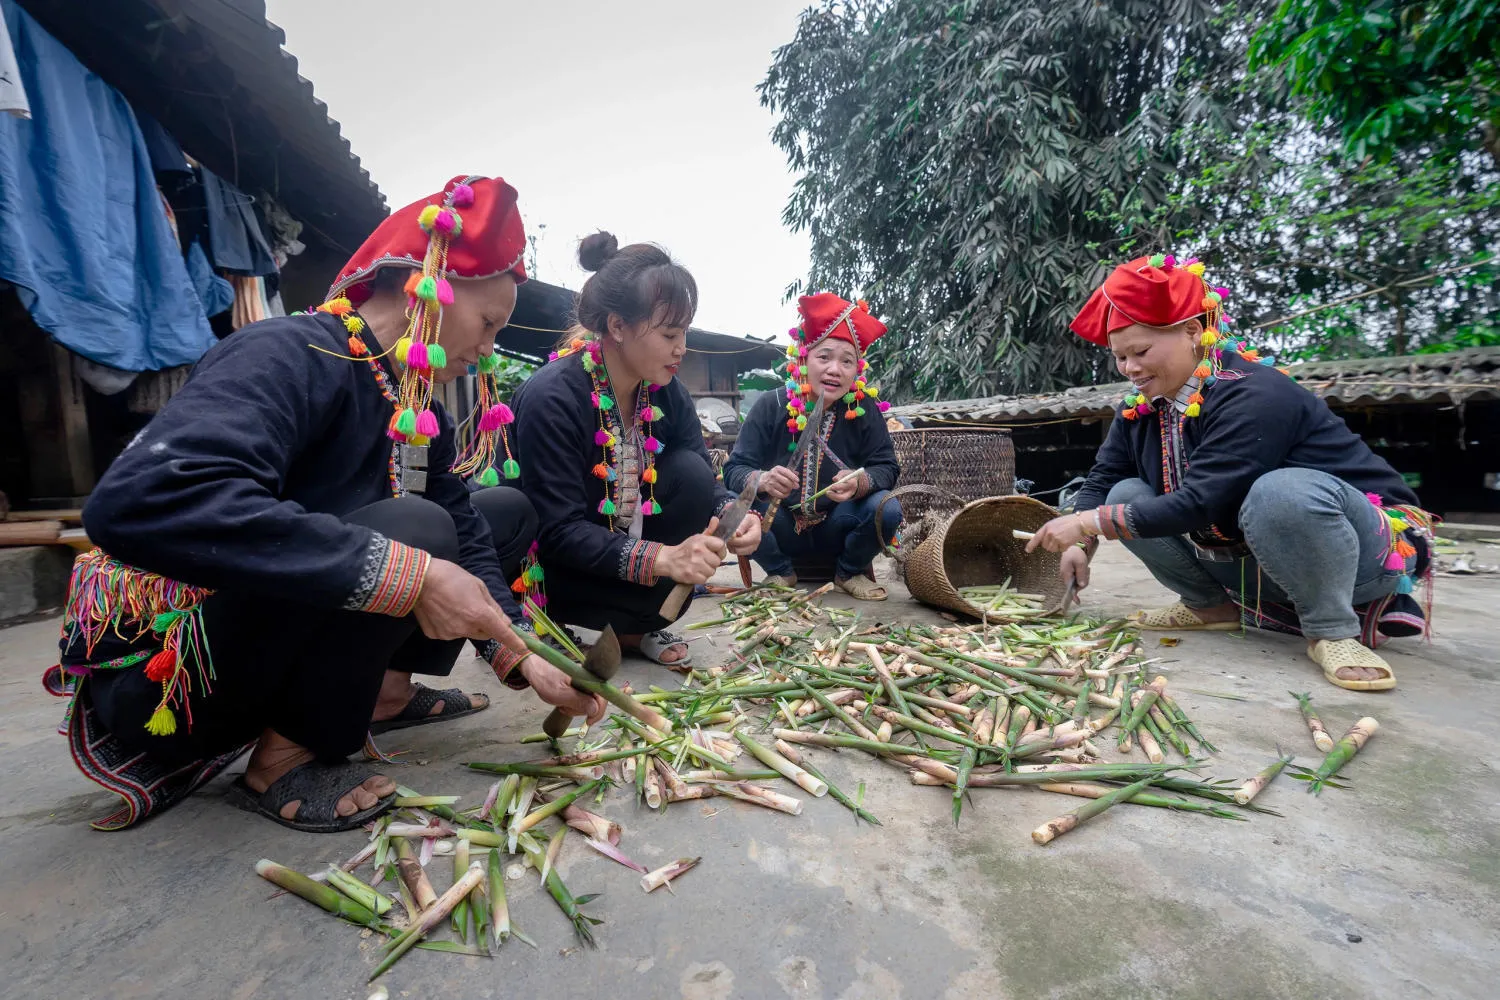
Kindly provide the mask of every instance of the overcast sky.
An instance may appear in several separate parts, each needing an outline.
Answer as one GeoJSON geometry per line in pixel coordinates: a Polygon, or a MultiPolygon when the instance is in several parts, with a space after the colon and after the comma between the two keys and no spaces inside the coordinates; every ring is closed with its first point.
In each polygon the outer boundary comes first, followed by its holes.
{"type": "Polygon", "coordinates": [[[807,238],[784,229],[780,217],[793,183],[783,155],[769,139],[773,119],[755,94],[777,46],[789,41],[806,0],[544,0],[530,3],[423,0],[417,4],[372,0],[357,7],[334,0],[267,0],[268,17],[286,31],[286,45],[394,209],[433,192],[452,175],[465,172],[503,176],[517,188],[528,231],[540,235],[538,278],[577,289],[587,275],[575,263],[579,237],[602,227],[626,242],[649,241],[662,244],[696,275],[702,297],[696,325],[734,334],[784,334],[796,311],[781,302],[784,287],[807,271],[807,238]]]}

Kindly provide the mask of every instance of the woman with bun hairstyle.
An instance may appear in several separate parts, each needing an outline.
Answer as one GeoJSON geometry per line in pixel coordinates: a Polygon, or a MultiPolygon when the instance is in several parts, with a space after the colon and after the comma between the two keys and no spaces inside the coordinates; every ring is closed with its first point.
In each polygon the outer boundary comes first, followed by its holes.
{"type": "MultiPolygon", "coordinates": [[[[534,563],[517,581],[559,623],[597,629],[612,625],[622,644],[659,663],[682,667],[690,658],[684,639],[664,630],[671,622],[660,615],[660,607],[677,583],[704,584],[717,571],[726,553],[725,543],[706,534],[733,497],[717,483],[691,395],[676,377],[686,350],[686,334],[697,308],[698,290],[692,275],[658,246],[641,243],[620,248],[613,234],[599,232],[585,238],[579,246],[579,264],[592,273],[577,297],[577,324],[585,332],[524,383],[512,401],[520,487],[535,506],[540,522],[534,563]]],[[[726,548],[735,554],[751,554],[760,543],[759,520],[749,516],[726,548]]]]}

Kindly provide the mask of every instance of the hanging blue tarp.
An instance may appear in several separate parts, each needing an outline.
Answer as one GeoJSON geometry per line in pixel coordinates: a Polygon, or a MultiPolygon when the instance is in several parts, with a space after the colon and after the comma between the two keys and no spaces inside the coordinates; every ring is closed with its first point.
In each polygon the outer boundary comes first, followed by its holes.
{"type": "Polygon", "coordinates": [[[126,98],[89,70],[11,0],[0,0],[0,7],[14,45],[32,112],[31,121],[0,115],[0,279],[13,283],[38,326],[72,351],[99,363],[128,371],[154,370],[194,363],[215,341],[163,208],[140,129],[126,98]]]}

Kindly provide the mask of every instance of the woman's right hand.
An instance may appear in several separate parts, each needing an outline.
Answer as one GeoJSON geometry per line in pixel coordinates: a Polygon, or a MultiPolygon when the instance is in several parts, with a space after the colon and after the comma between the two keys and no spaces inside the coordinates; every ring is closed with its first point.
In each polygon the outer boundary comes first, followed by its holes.
{"type": "Polygon", "coordinates": [[[484,583],[455,563],[434,558],[429,563],[413,613],[423,633],[430,638],[438,640],[466,639],[477,640],[494,639],[506,645],[511,635],[510,622],[493,598],[484,583]]]}
{"type": "Polygon", "coordinates": [[[727,551],[726,543],[711,534],[717,526],[717,518],[713,518],[703,533],[690,536],[678,545],[663,547],[657,555],[655,567],[657,577],[666,576],[679,583],[695,585],[705,583],[716,573],[727,551]]]}
{"type": "Polygon", "coordinates": [[[798,488],[800,480],[797,474],[792,470],[783,466],[779,466],[762,473],[758,486],[758,491],[774,499],[785,499],[798,488]]]}
{"type": "Polygon", "coordinates": [[[1069,583],[1076,582],[1076,591],[1081,591],[1088,586],[1090,579],[1089,556],[1083,548],[1074,545],[1061,554],[1059,572],[1065,586],[1069,583]]]}

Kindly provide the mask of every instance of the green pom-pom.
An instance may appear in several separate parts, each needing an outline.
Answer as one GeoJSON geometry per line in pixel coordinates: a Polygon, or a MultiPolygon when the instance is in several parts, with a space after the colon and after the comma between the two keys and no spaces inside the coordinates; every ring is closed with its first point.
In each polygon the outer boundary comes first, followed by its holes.
{"type": "Polygon", "coordinates": [[[425,276],[416,284],[415,293],[418,298],[429,301],[434,301],[437,297],[437,290],[435,280],[432,276],[425,276]]]}
{"type": "Polygon", "coordinates": [[[1160,268],[1165,264],[1165,254],[1154,254],[1148,260],[1149,267],[1160,268]]]}
{"type": "Polygon", "coordinates": [[[599,397],[599,409],[602,411],[607,411],[615,407],[615,402],[609,395],[601,393],[599,397]]]}
{"type": "Polygon", "coordinates": [[[498,365],[498,356],[492,354],[490,355],[481,355],[476,362],[476,368],[478,372],[487,374],[495,369],[498,365]]]}
{"type": "Polygon", "coordinates": [[[514,459],[507,459],[503,464],[502,469],[504,477],[511,480],[518,479],[522,473],[518,462],[514,459]]]}
{"type": "Polygon", "coordinates": [[[179,619],[187,613],[180,611],[170,611],[158,614],[152,619],[151,630],[158,634],[164,634],[179,619]]]}
{"type": "Polygon", "coordinates": [[[861,417],[865,415],[865,408],[861,406],[857,406],[854,411],[856,415],[861,417]]]}
{"type": "Polygon", "coordinates": [[[444,369],[447,365],[446,350],[438,344],[433,344],[428,347],[428,353],[429,365],[432,370],[437,371],[444,369]]]}
{"type": "Polygon", "coordinates": [[[527,571],[527,575],[529,580],[534,583],[540,583],[544,581],[545,577],[543,569],[539,564],[533,564],[527,571]]]}
{"type": "Polygon", "coordinates": [[[413,409],[409,407],[403,409],[398,417],[396,425],[397,431],[404,435],[409,437],[415,434],[416,426],[416,415],[413,409]]]}
{"type": "Polygon", "coordinates": [[[651,421],[661,421],[664,417],[664,412],[659,406],[651,406],[651,421]]]}
{"type": "Polygon", "coordinates": [[[851,391],[844,395],[843,400],[846,404],[851,404],[855,402],[855,394],[851,391]]]}
{"type": "Polygon", "coordinates": [[[793,442],[789,442],[786,449],[789,453],[797,451],[797,444],[794,440],[793,442]]]}
{"type": "Polygon", "coordinates": [[[611,500],[605,499],[601,506],[601,513],[607,516],[612,516],[616,514],[617,510],[615,503],[611,500]]]}
{"type": "Polygon", "coordinates": [[[477,480],[480,485],[487,488],[497,486],[499,482],[499,477],[496,471],[493,467],[487,467],[478,475],[477,480]]]}

